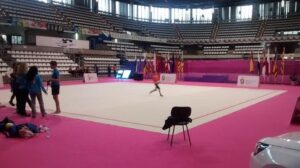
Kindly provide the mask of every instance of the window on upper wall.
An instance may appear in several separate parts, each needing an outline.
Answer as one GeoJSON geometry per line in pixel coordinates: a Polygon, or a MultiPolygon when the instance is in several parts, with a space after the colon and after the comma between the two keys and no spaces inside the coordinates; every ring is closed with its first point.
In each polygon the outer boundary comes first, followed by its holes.
{"type": "Polygon", "coordinates": [[[147,6],[137,5],[133,5],[133,18],[136,20],[145,21],[149,21],[149,7],[147,6]]]}
{"type": "Polygon", "coordinates": [[[116,1],[115,3],[116,7],[115,5],[116,9],[116,13],[117,15],[126,16],[130,16],[129,6],[128,3],[127,3],[116,1]]]}
{"type": "Polygon", "coordinates": [[[243,6],[237,6],[236,9],[236,19],[239,21],[245,20],[249,20],[252,19],[252,15],[253,5],[247,5],[243,6]]]}
{"type": "Polygon", "coordinates": [[[13,36],[15,35],[11,36],[11,44],[22,44],[22,36],[13,36]]]}
{"type": "Polygon", "coordinates": [[[38,1],[46,3],[48,3],[48,0],[38,0],[38,1]]]}
{"type": "MultiPolygon", "coordinates": [[[[74,0],[55,0],[53,1],[65,4],[72,4],[72,1],[74,0]]],[[[49,1],[47,0],[40,0],[43,1],[49,1]]]]}
{"type": "Polygon", "coordinates": [[[128,18],[132,18],[133,17],[131,12],[133,9],[132,10],[132,5],[131,4],[127,4],[127,14],[128,18]]]}
{"type": "Polygon", "coordinates": [[[98,0],[98,10],[101,11],[111,13],[112,11],[112,0],[98,0]]]}
{"type": "Polygon", "coordinates": [[[282,34],[283,33],[285,35],[300,35],[300,30],[296,31],[289,31],[277,32],[278,34],[282,34]]]}
{"type": "Polygon", "coordinates": [[[132,9],[133,11],[132,10],[133,18],[134,20],[138,20],[138,5],[133,5],[132,9]]]}
{"type": "Polygon", "coordinates": [[[115,8],[115,14],[119,15],[120,13],[120,2],[118,1],[115,2],[115,6],[116,10],[115,8]]]}
{"type": "Polygon", "coordinates": [[[169,23],[169,8],[168,8],[152,7],[151,5],[152,21],[153,22],[168,23],[169,23]]]}
{"type": "Polygon", "coordinates": [[[193,9],[192,12],[192,17],[194,22],[202,21],[206,22],[211,23],[213,14],[214,13],[214,9],[212,8],[207,9],[195,8],[197,9],[193,9]]]}
{"type": "Polygon", "coordinates": [[[190,13],[191,9],[184,9],[176,8],[172,8],[172,23],[183,23],[190,22],[190,17],[191,17],[190,13]]]}
{"type": "Polygon", "coordinates": [[[274,4],[275,3],[267,3],[263,4],[260,4],[259,7],[259,15],[261,19],[265,19],[270,18],[273,16],[274,4]]]}
{"type": "Polygon", "coordinates": [[[286,16],[289,14],[290,10],[290,1],[286,1],[282,0],[281,3],[280,13],[278,14],[286,16]]]}

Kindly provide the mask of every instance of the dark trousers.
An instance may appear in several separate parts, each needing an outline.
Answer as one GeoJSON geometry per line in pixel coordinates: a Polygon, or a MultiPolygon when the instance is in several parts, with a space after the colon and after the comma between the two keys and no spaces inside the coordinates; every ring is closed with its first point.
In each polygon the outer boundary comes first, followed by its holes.
{"type": "Polygon", "coordinates": [[[26,115],[26,109],[25,111],[26,106],[26,102],[28,103],[30,107],[32,107],[31,100],[29,98],[29,93],[27,89],[18,89],[16,92],[17,108],[17,113],[21,115],[26,115]]]}
{"type": "Polygon", "coordinates": [[[13,92],[10,99],[10,102],[14,102],[13,101],[16,95],[15,92],[13,92]]]}

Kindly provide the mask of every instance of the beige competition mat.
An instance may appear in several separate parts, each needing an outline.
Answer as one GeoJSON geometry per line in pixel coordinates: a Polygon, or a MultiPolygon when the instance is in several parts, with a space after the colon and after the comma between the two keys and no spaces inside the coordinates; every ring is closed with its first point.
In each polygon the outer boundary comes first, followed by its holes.
{"type": "MultiPolygon", "coordinates": [[[[160,84],[164,97],[160,97],[157,91],[149,95],[149,91],[154,88],[153,84],[141,83],[119,82],[121,83],[102,83],[62,86],[61,89],[60,99],[62,112],[60,115],[73,118],[132,128],[163,133],[168,133],[161,129],[165,120],[170,114],[172,106],[189,106],[193,109],[191,117],[194,121],[188,126],[191,128],[213,120],[265,100],[281,94],[286,91],[280,90],[252,89],[242,88],[229,88],[219,87],[197,86],[182,85],[160,84]]],[[[54,112],[55,107],[54,102],[51,95],[44,95],[45,106],[48,113],[54,112]]],[[[0,102],[8,102],[9,98],[11,94],[9,90],[0,90],[0,102]]],[[[179,127],[176,132],[183,131],[179,127]]],[[[49,87],[49,94],[51,92],[49,87]]]]}

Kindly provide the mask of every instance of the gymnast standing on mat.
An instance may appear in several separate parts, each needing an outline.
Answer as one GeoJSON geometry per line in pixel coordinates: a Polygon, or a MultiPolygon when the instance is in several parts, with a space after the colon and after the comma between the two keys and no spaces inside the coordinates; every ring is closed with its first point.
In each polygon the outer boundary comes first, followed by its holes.
{"type": "Polygon", "coordinates": [[[163,97],[163,96],[160,89],[159,85],[160,81],[160,78],[157,72],[156,71],[152,78],[153,82],[155,86],[155,87],[156,88],[149,92],[150,95],[153,91],[154,92],[158,90],[161,97],[163,97]]]}
{"type": "Polygon", "coordinates": [[[52,73],[51,79],[47,82],[47,85],[51,85],[51,88],[54,101],[55,101],[56,109],[55,113],[61,113],[59,98],[60,88],[60,77],[59,79],[60,74],[58,69],[57,68],[57,62],[55,61],[51,61],[50,64],[51,69],[53,70],[52,73]]]}

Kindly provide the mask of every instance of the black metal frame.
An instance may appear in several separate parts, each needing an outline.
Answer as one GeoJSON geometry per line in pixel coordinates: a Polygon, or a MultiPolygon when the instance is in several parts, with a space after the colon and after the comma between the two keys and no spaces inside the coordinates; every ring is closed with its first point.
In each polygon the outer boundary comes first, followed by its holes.
{"type": "MultiPolygon", "coordinates": [[[[186,126],[186,130],[188,137],[190,146],[192,145],[191,142],[189,131],[188,126],[188,122],[183,122],[175,124],[174,123],[173,128],[172,135],[170,145],[171,147],[173,143],[173,139],[175,130],[175,126],[177,125],[181,125],[183,130],[184,140],[186,139],[185,136],[185,130],[184,126],[186,126]]],[[[170,132],[171,128],[169,128],[167,139],[167,141],[169,140],[170,132]]]]}

